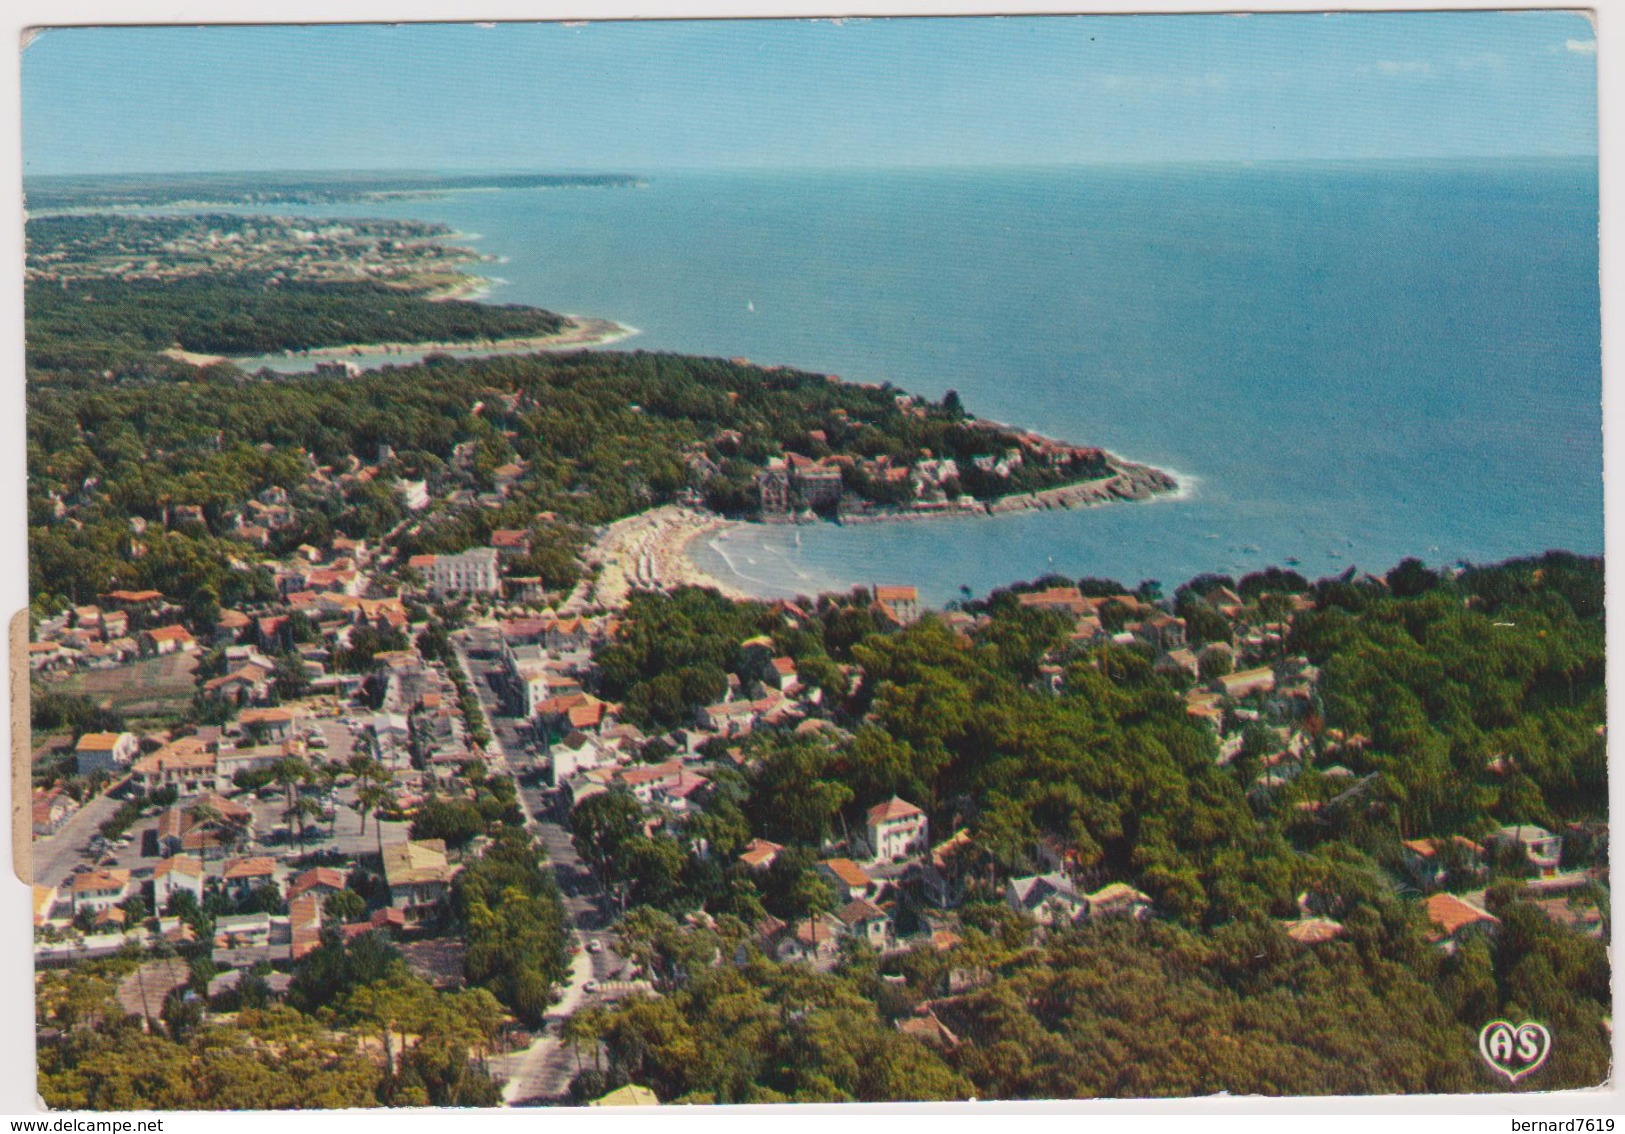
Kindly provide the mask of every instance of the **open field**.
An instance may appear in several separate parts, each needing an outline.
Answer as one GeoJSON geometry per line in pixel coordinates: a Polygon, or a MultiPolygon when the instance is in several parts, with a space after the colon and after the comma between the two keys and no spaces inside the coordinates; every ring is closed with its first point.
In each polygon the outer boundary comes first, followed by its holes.
{"type": "Polygon", "coordinates": [[[99,670],[89,670],[44,677],[43,683],[47,689],[57,692],[81,694],[132,719],[159,716],[182,709],[190,702],[194,689],[192,674],[197,662],[195,655],[179,653],[144,659],[129,665],[99,670]]]}

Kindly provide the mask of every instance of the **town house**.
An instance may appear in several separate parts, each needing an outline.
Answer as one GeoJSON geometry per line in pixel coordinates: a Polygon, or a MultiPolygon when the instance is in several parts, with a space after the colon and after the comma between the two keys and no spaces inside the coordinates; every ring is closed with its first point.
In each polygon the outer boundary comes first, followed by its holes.
{"type": "Polygon", "coordinates": [[[119,904],[129,896],[131,872],[127,869],[99,870],[85,871],[74,876],[71,885],[71,897],[74,914],[86,911],[97,914],[119,904]]]}
{"type": "Polygon", "coordinates": [[[265,856],[232,859],[224,864],[221,877],[221,885],[224,892],[234,899],[240,901],[264,886],[274,884],[278,870],[276,860],[265,856]]]}
{"type": "Polygon", "coordinates": [[[866,828],[869,845],[875,860],[881,862],[890,862],[926,852],[929,845],[929,832],[927,816],[917,807],[895,796],[890,800],[871,808],[866,814],[866,828]]]}
{"type": "Polygon", "coordinates": [[[1086,910],[1088,904],[1077,892],[1070,879],[1060,872],[1012,879],[1006,887],[1006,903],[1011,909],[1031,917],[1042,925],[1071,924],[1086,910]]]}
{"type": "Polygon", "coordinates": [[[116,773],[130,766],[138,751],[138,743],[134,734],[128,732],[112,733],[84,733],[79,739],[75,747],[76,768],[80,775],[89,775],[99,771],[116,773]]]}
{"type": "Polygon", "coordinates": [[[392,906],[404,912],[410,920],[416,920],[426,914],[446,896],[458,868],[449,863],[444,839],[408,841],[385,845],[383,857],[383,866],[392,906]]]}
{"type": "Polygon", "coordinates": [[[161,860],[154,866],[152,883],[154,909],[161,912],[166,909],[175,893],[182,891],[189,893],[201,904],[204,888],[204,862],[199,858],[183,855],[175,855],[161,860]]]}
{"type": "Polygon", "coordinates": [[[137,637],[141,653],[145,656],[161,656],[178,652],[189,653],[197,651],[197,644],[191,633],[182,625],[170,625],[144,631],[137,637]]]}
{"type": "Polygon", "coordinates": [[[135,761],[132,767],[132,781],[138,788],[149,794],[162,788],[173,787],[180,798],[189,798],[218,788],[217,754],[208,743],[196,736],[175,739],[158,750],[135,761]]]}

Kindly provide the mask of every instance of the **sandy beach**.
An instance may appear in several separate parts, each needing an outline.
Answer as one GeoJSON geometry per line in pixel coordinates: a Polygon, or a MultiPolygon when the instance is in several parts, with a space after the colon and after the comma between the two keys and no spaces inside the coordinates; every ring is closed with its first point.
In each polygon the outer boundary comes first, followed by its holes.
{"type": "Polygon", "coordinates": [[[730,598],[743,599],[751,596],[701,571],[691,560],[687,550],[694,541],[717,533],[737,524],[714,514],[675,505],[665,505],[612,523],[587,554],[589,564],[600,568],[596,582],[589,588],[583,583],[565,606],[617,607],[623,605],[629,592],[639,589],[667,590],[682,586],[712,587],[730,598]]]}

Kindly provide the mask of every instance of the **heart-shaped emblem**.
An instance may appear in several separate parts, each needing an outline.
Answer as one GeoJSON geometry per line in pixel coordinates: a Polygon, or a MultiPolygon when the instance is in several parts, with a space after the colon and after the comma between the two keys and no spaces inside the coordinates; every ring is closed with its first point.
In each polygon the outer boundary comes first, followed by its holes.
{"type": "Polygon", "coordinates": [[[1482,1057],[1491,1068],[1504,1075],[1513,1083],[1537,1070],[1545,1061],[1550,1053],[1552,1042],[1550,1034],[1542,1024],[1530,1020],[1516,1026],[1500,1019],[1484,1025],[1479,1037],[1479,1047],[1482,1057]]]}

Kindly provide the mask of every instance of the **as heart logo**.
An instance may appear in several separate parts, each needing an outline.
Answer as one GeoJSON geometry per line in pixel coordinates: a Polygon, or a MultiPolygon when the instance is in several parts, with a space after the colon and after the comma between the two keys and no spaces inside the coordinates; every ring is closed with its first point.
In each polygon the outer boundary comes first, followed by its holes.
{"type": "Polygon", "coordinates": [[[1530,1020],[1516,1026],[1500,1019],[1486,1024],[1480,1032],[1479,1046],[1482,1057],[1491,1068],[1504,1075],[1513,1083],[1537,1070],[1545,1061],[1550,1053],[1552,1042],[1550,1034],[1542,1024],[1530,1020]]]}

